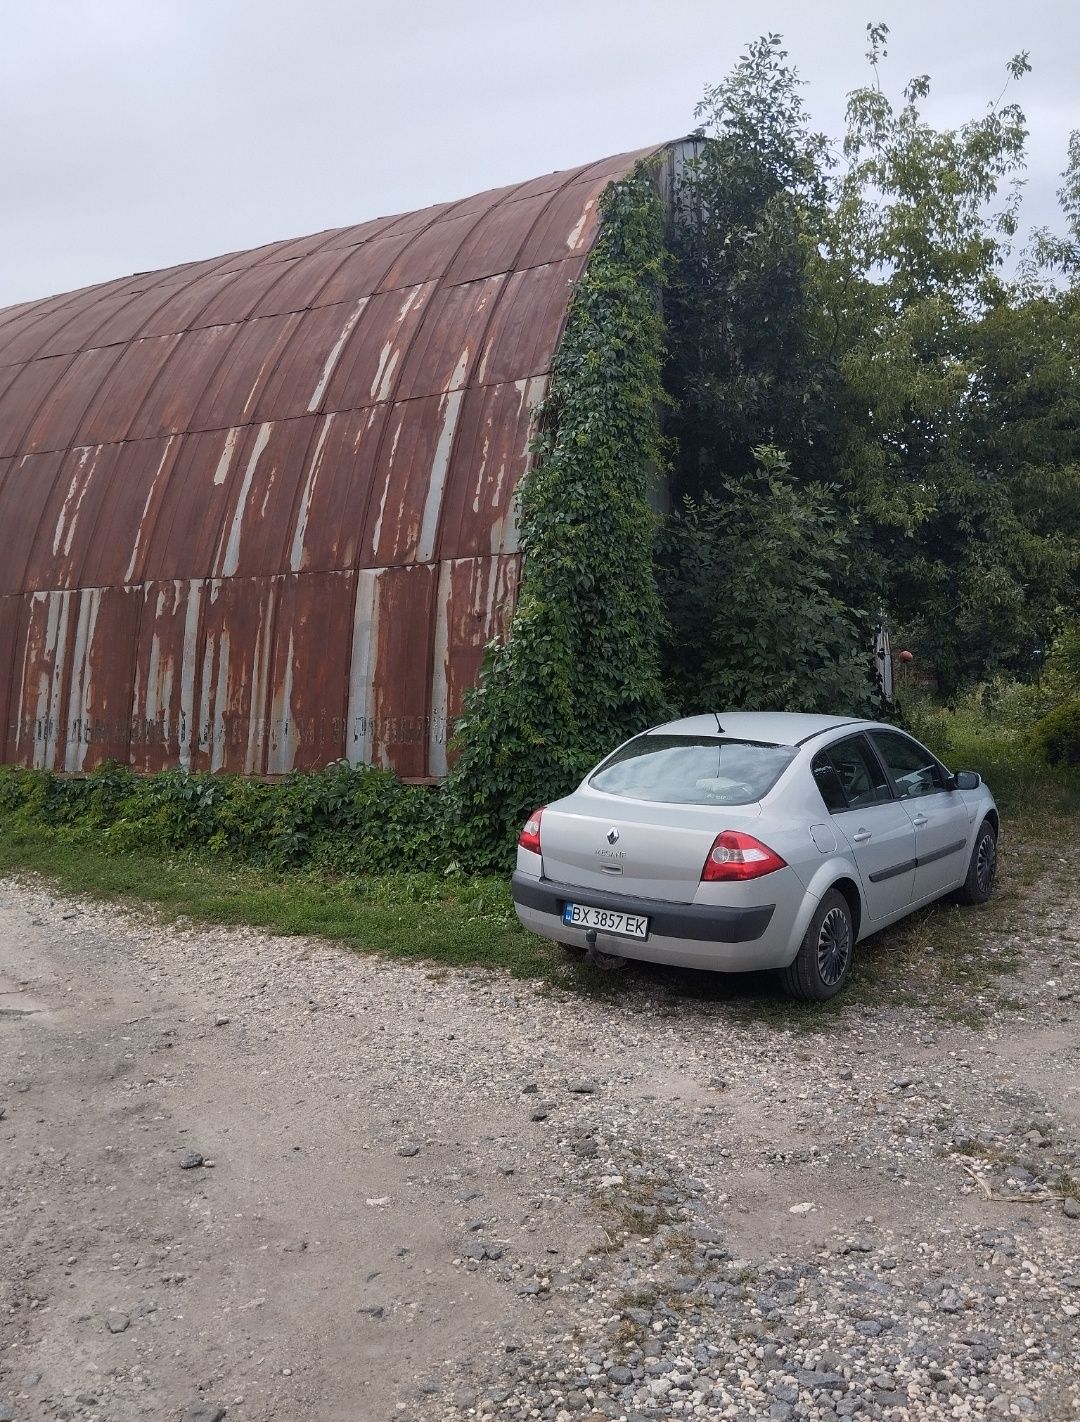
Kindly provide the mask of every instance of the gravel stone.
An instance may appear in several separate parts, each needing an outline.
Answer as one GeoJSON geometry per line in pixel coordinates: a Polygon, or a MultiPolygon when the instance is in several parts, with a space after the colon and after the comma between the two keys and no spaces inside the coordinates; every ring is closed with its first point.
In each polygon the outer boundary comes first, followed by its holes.
{"type": "MultiPolygon", "coordinates": [[[[33,963],[34,993],[64,1008],[44,1038],[38,1020],[15,1021],[5,1095],[18,1102],[19,1172],[6,1176],[0,1251],[16,1284],[0,1317],[0,1347],[23,1368],[48,1357],[50,1416],[178,1416],[195,1386],[285,1417],[356,1412],[408,1422],[736,1422],[748,1416],[812,1422],[950,1422],[1080,1415],[1075,1346],[1080,1320],[1080,1203],[1057,1201],[1058,1179],[1080,1179],[1080,1138],[1067,1093],[1080,1020],[1080,994],[1059,995],[1080,973],[1078,851],[1066,844],[1068,886],[1007,932],[978,915],[983,952],[1020,961],[1000,1002],[993,978],[969,989],[981,1030],[951,1019],[927,992],[917,1004],[853,1000],[811,1034],[774,1002],[758,1013],[754,987],[708,992],[676,970],[629,969],[613,994],[581,996],[573,974],[542,989],[483,970],[441,972],[434,992],[428,968],[245,929],[129,922],[116,909],[88,903],[60,944],[30,916],[54,925],[69,903],[43,889],[0,881],[0,970],[14,976],[3,949],[41,940],[55,957],[33,963]],[[176,1128],[203,1119],[229,1140],[230,1162],[213,1191],[148,1189],[139,1162],[175,1158],[176,1128]],[[92,1378],[69,1364],[114,1298],[138,1328],[92,1378]],[[223,1259],[238,1261],[238,1289],[221,1319],[201,1318],[199,1290],[223,1259]],[[345,1366],[358,1328],[382,1350],[361,1398],[345,1366]],[[242,1036],[212,1030],[222,1002],[244,1023],[242,1036]],[[77,1112],[49,1095],[64,1072],[77,1112]],[[393,1154],[419,1143],[417,1166],[401,1171],[393,1154]],[[73,1122],[68,1155],[55,1147],[60,1120],[73,1122]],[[530,1130],[530,1112],[556,1118],[545,1133],[530,1130]],[[93,1006],[69,1030],[73,998],[93,1006]]],[[[199,1402],[187,1422],[221,1421],[225,1408],[199,1402]]]]}

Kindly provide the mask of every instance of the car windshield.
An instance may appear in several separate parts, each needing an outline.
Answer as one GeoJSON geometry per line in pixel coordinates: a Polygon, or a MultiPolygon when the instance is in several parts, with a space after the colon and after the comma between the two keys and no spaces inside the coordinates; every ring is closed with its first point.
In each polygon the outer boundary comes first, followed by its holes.
{"type": "Polygon", "coordinates": [[[703,805],[735,805],[755,802],[768,792],[797,753],[793,747],[749,741],[700,736],[644,734],[621,747],[590,777],[590,787],[610,794],[647,801],[703,805]]]}

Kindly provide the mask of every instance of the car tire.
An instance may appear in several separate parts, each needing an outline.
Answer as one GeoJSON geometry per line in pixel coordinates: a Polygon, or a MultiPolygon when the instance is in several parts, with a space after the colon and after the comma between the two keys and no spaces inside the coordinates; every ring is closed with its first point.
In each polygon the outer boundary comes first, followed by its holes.
{"type": "Polygon", "coordinates": [[[845,897],[838,890],[829,890],[820,901],[792,963],[780,971],[780,979],[786,994],[798,1000],[823,1003],[841,992],[849,979],[853,962],[855,930],[851,909],[845,897]]]}
{"type": "Polygon", "coordinates": [[[997,866],[997,833],[991,820],[987,817],[982,823],[976,836],[965,882],[957,892],[956,897],[961,904],[973,905],[987,902],[992,895],[997,866]]]}

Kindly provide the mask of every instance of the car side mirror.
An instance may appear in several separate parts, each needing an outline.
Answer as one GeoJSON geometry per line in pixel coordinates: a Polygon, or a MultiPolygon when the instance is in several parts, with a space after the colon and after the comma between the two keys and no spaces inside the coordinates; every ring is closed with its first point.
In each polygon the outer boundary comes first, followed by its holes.
{"type": "Polygon", "coordinates": [[[969,791],[978,789],[982,782],[980,774],[975,772],[965,771],[958,771],[953,777],[953,789],[969,791]]]}

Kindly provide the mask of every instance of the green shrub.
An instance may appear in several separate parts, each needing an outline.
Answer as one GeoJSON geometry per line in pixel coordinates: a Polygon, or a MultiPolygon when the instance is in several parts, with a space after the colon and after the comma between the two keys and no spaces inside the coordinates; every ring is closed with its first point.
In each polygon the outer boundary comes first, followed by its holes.
{"type": "Polygon", "coordinates": [[[71,777],[14,767],[0,768],[0,816],[14,826],[44,826],[58,833],[93,834],[102,846],[118,853],[169,853],[194,849],[277,870],[316,870],[342,875],[380,874],[402,870],[443,873],[454,860],[453,836],[448,832],[445,796],[439,790],[404,784],[390,771],[338,763],[316,772],[296,773],[273,783],[239,777],[173,770],[141,777],[122,767],[106,764],[87,777],[71,777]]]}
{"type": "Polygon", "coordinates": [[[1032,732],[1032,742],[1039,756],[1046,764],[1056,767],[1080,767],[1080,697],[1062,704],[1039,721],[1032,732]]]}

